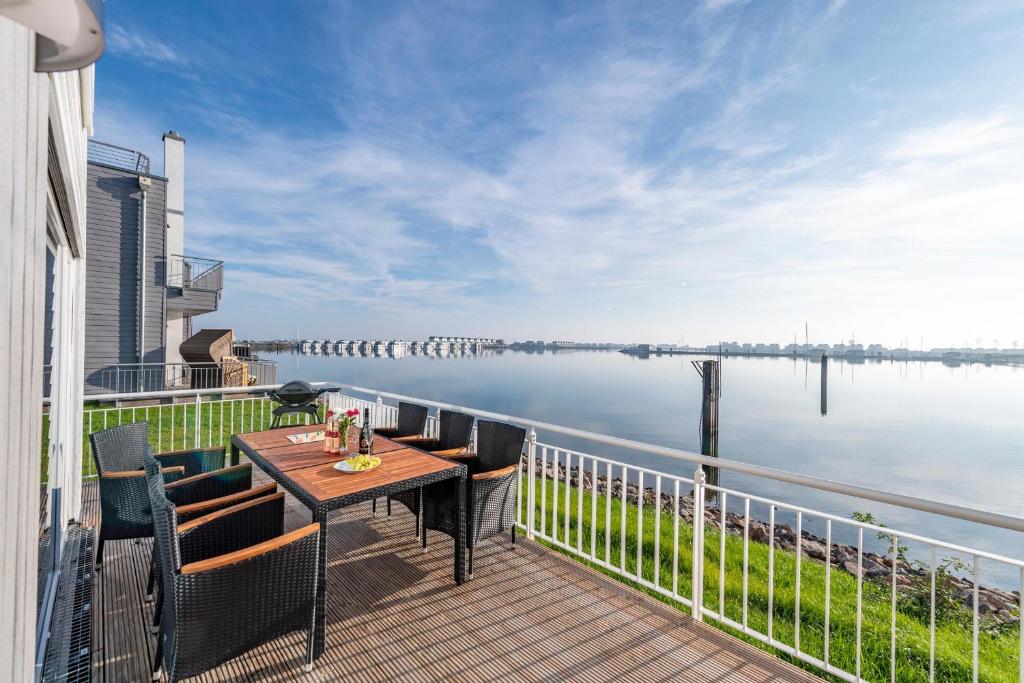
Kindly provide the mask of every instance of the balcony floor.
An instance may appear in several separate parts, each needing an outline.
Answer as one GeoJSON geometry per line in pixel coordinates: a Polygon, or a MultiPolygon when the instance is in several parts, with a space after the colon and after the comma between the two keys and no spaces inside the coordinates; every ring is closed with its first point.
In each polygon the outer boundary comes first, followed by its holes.
{"type": "MultiPolygon", "coordinates": [[[[205,681],[472,680],[699,681],[813,681],[818,679],[537,544],[524,540],[511,550],[507,540],[491,539],[476,549],[475,578],[459,588],[451,580],[451,539],[433,532],[429,551],[424,555],[413,535],[413,516],[397,503],[390,519],[380,509],[373,519],[368,503],[334,513],[329,542],[327,651],[308,675],[301,670],[304,635],[293,634],[244,655],[199,678],[205,681]]],[[[147,634],[153,607],[143,602],[151,543],[108,542],[103,569],[94,582],[94,681],[145,681],[156,641],[147,634]]],[[[95,483],[86,485],[84,523],[98,522],[99,507],[95,483]]],[[[288,496],[286,529],[309,522],[306,508],[288,496]]]]}

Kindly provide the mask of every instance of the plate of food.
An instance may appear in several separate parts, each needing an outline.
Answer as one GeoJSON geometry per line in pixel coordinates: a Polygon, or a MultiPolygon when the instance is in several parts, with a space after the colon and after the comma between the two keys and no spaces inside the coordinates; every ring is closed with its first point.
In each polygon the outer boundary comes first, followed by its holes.
{"type": "Polygon", "coordinates": [[[334,469],[344,473],[353,473],[364,472],[375,468],[380,465],[382,459],[378,456],[368,455],[358,455],[340,461],[334,465],[334,469]]]}

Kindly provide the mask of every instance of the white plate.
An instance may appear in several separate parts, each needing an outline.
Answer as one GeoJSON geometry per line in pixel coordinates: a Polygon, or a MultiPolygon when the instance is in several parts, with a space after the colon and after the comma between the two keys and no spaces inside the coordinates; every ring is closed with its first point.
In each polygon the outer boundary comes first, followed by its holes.
{"type": "Polygon", "coordinates": [[[334,469],[344,473],[358,473],[367,472],[378,467],[380,463],[372,467],[366,469],[358,470],[351,469],[347,459],[338,462],[334,465],[334,469]]]}

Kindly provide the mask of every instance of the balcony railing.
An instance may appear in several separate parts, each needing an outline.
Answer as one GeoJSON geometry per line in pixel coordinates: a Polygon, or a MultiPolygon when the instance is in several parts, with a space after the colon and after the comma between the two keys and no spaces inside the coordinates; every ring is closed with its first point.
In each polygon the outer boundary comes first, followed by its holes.
{"type": "Polygon", "coordinates": [[[132,363],[115,365],[91,374],[87,377],[87,388],[90,393],[129,393],[187,389],[209,389],[225,387],[242,387],[272,384],[276,382],[277,362],[260,360],[240,360],[215,363],[132,363]]]}
{"type": "Polygon", "coordinates": [[[88,140],[88,161],[94,162],[141,174],[150,174],[150,160],[148,156],[138,151],[112,144],[96,140],[88,140]]]}
{"type": "MultiPolygon", "coordinates": [[[[1024,587],[1024,560],[930,537],[910,529],[889,528],[865,519],[851,519],[719,484],[719,471],[742,475],[741,481],[792,485],[805,492],[827,492],[894,506],[897,511],[921,511],[964,523],[1024,533],[1024,519],[826,480],[532,420],[348,385],[325,401],[333,409],[368,408],[375,426],[395,425],[399,399],[521,425],[530,432],[521,466],[516,525],[531,538],[690,612],[694,619],[711,623],[811,668],[845,680],[1009,680],[1024,675],[1019,643],[1022,591],[985,587],[986,577],[1007,576],[1024,587]],[[692,466],[692,475],[681,476],[588,452],[587,443],[594,448],[656,455],[692,466]],[[948,553],[966,559],[952,571],[942,558],[948,553]],[[966,618],[956,622],[945,610],[966,610],[966,618]]],[[[146,397],[174,403],[134,407],[86,407],[84,438],[93,431],[131,421],[148,420],[152,445],[158,450],[227,445],[233,433],[268,429],[273,405],[265,396],[274,386],[89,397],[101,401],[146,397]]],[[[95,476],[90,456],[85,456],[83,476],[95,476]]],[[[436,436],[437,419],[431,415],[425,433],[436,436]]]]}
{"type": "Polygon", "coordinates": [[[166,286],[171,287],[220,292],[223,288],[223,261],[180,255],[170,255],[167,260],[166,286]]]}

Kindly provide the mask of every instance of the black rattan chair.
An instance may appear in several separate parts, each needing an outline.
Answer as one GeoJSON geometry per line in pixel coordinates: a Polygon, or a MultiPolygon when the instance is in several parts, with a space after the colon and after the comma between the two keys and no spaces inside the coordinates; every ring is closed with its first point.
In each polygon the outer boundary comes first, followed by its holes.
{"type": "MultiPolygon", "coordinates": [[[[468,573],[472,575],[473,551],[477,542],[511,529],[513,543],[515,543],[515,522],[516,482],[526,436],[525,430],[517,426],[491,421],[478,421],[477,426],[477,442],[476,457],[467,461],[471,476],[467,479],[466,510],[468,561],[468,573]]],[[[456,537],[458,517],[455,483],[444,483],[423,487],[423,529],[422,536],[423,548],[427,547],[427,530],[432,529],[456,537]]]]}
{"type": "MultiPolygon", "coordinates": [[[[227,508],[255,505],[262,505],[264,501],[255,501],[278,493],[278,484],[271,482],[233,494],[186,505],[175,505],[178,523],[189,522],[194,519],[205,518],[227,508]]],[[[153,597],[155,579],[160,586],[160,554],[154,551],[150,571],[150,583],[147,590],[146,601],[153,597]]],[[[152,454],[146,454],[144,467],[146,479],[156,477],[161,470],[160,465],[152,454]]],[[[157,634],[164,597],[163,591],[157,590],[157,606],[153,611],[153,632],[157,634]]],[[[165,496],[169,493],[173,495],[168,500],[175,504],[173,493],[174,483],[166,483],[166,477],[158,477],[160,489],[165,496]]],[[[252,541],[252,535],[243,532],[241,536],[242,547],[254,545],[260,541],[252,541]]],[[[222,539],[216,546],[230,546],[230,540],[225,544],[222,539]]],[[[148,498],[148,487],[152,483],[146,481],[146,498],[148,498]]],[[[274,536],[281,535],[279,530],[274,536]]]]}
{"type": "MultiPolygon", "coordinates": [[[[139,539],[153,537],[152,519],[143,468],[145,456],[152,452],[148,440],[148,423],[136,422],[115,427],[90,434],[93,456],[98,474],[101,503],[101,522],[95,562],[98,570],[102,564],[103,549],[106,540],[139,539]]],[[[251,487],[251,464],[224,468],[225,451],[220,447],[163,453],[153,455],[169,476],[169,496],[178,504],[189,504],[242,492],[251,487]]]]}
{"type": "Polygon", "coordinates": [[[201,674],[260,645],[294,631],[307,632],[305,659],[307,672],[312,668],[314,619],[318,562],[319,524],[310,524],[287,534],[283,533],[284,497],[283,492],[251,500],[180,524],[176,506],[165,496],[158,466],[152,459],[147,465],[147,491],[153,512],[156,550],[160,559],[163,602],[153,673],[155,681],[163,667],[169,682],[201,674]]]}
{"type": "MultiPolygon", "coordinates": [[[[438,438],[433,438],[409,436],[405,437],[396,437],[396,440],[413,447],[449,457],[460,458],[472,457],[468,452],[471,439],[474,419],[471,415],[449,410],[439,410],[438,438]]],[[[419,534],[420,488],[394,494],[388,498],[388,511],[389,515],[391,499],[400,502],[416,515],[416,533],[419,534]]]]}
{"type": "Polygon", "coordinates": [[[427,418],[428,410],[426,406],[403,402],[399,402],[398,409],[397,425],[393,428],[375,428],[374,432],[379,435],[390,438],[412,436],[422,436],[427,418]]]}

